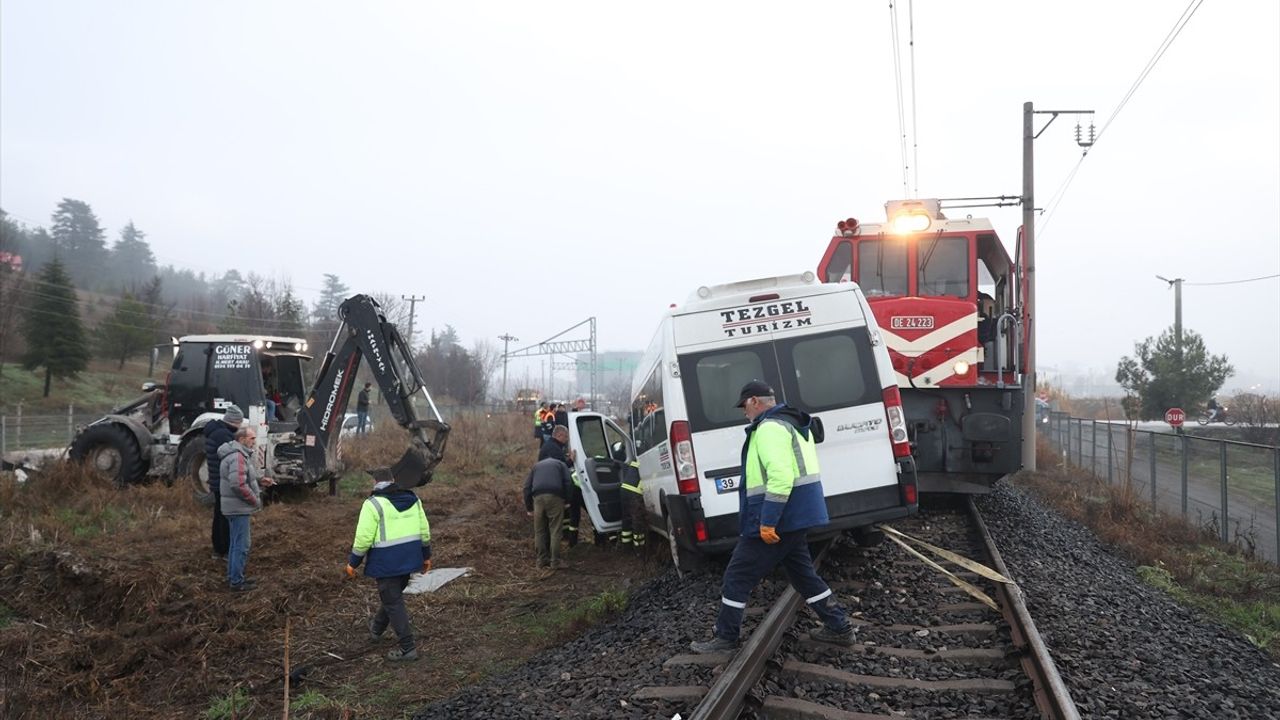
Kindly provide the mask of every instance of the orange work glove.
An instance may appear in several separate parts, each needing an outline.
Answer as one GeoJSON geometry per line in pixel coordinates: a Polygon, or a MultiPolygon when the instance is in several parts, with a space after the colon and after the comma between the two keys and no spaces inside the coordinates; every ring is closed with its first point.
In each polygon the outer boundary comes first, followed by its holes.
{"type": "Polygon", "coordinates": [[[760,538],[767,544],[776,544],[780,542],[780,538],[774,527],[761,525],[760,530],[760,538]]]}
{"type": "Polygon", "coordinates": [[[356,570],[351,565],[347,564],[345,567],[345,572],[348,577],[354,580],[357,576],[356,570]]]}
{"type": "Polygon", "coordinates": [[[433,563],[431,559],[423,560],[422,570],[420,571],[424,574],[428,573],[433,567],[433,563]]]}

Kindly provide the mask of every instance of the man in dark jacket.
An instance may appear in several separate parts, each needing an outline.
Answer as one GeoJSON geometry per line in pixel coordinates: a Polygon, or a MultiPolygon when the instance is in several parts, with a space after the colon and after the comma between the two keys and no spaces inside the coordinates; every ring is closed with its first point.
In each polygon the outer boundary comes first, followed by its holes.
{"type": "Polygon", "coordinates": [[[372,383],[367,381],[363,388],[358,394],[356,407],[358,420],[357,433],[363,435],[366,431],[366,427],[370,405],[370,394],[372,383]]]}
{"type": "Polygon", "coordinates": [[[570,437],[567,425],[557,425],[540,450],[538,457],[539,461],[549,458],[559,460],[569,468],[572,485],[570,492],[565,498],[566,507],[562,522],[562,533],[571,548],[577,545],[578,531],[583,501],[576,473],[573,469],[576,459],[574,451],[567,446],[570,437]]]}
{"type": "Polygon", "coordinates": [[[563,461],[552,458],[546,458],[537,462],[531,470],[524,484],[524,494],[526,510],[534,519],[534,539],[538,567],[550,567],[554,569],[562,567],[559,557],[559,540],[556,536],[556,529],[561,526],[566,501],[570,496],[572,485],[568,468],[563,461]]]}
{"type": "Polygon", "coordinates": [[[234,434],[244,420],[243,412],[235,405],[230,405],[226,409],[222,419],[209,421],[203,429],[204,446],[209,489],[213,500],[213,517],[211,534],[213,558],[225,560],[229,550],[229,524],[221,509],[220,494],[220,461],[218,451],[222,446],[234,440],[234,434]]]}

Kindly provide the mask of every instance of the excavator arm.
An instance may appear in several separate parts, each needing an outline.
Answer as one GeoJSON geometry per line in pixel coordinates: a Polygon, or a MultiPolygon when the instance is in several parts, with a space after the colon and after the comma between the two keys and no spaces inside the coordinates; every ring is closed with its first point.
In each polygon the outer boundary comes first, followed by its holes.
{"type": "Polygon", "coordinates": [[[336,476],[341,428],[362,358],[366,361],[396,422],[410,433],[410,446],[398,462],[388,468],[377,468],[369,471],[378,480],[393,480],[403,488],[425,485],[442,458],[450,427],[442,419],[427,390],[409,349],[393,323],[387,321],[376,301],[365,295],[356,295],[343,302],[338,311],[340,325],[311,391],[298,416],[306,474],[315,481],[336,476]],[[420,391],[435,418],[420,419],[412,401],[420,391]]]}

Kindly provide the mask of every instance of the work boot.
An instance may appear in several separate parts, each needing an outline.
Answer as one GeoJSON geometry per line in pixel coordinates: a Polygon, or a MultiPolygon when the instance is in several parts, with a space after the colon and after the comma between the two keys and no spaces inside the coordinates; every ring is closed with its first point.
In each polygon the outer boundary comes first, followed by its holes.
{"type": "Polygon", "coordinates": [[[810,632],[810,637],[814,640],[822,642],[845,646],[850,646],[854,644],[855,638],[855,631],[851,626],[842,631],[834,631],[823,625],[822,627],[810,632]]]}
{"type": "Polygon", "coordinates": [[[392,662],[402,662],[417,661],[419,657],[416,648],[408,651],[407,652],[400,648],[397,648],[390,651],[384,656],[387,661],[392,662]]]}
{"type": "Polygon", "coordinates": [[[695,641],[690,644],[690,648],[694,653],[703,654],[726,653],[732,652],[736,650],[738,646],[737,641],[732,641],[723,639],[714,635],[710,641],[695,641]]]}
{"type": "Polygon", "coordinates": [[[367,639],[371,644],[381,642],[385,636],[385,629],[381,632],[375,632],[373,628],[373,624],[372,620],[367,624],[368,632],[367,639]]]}
{"type": "Polygon", "coordinates": [[[228,585],[233,592],[247,592],[255,589],[257,585],[256,580],[250,579],[245,579],[242,583],[238,584],[228,585]]]}

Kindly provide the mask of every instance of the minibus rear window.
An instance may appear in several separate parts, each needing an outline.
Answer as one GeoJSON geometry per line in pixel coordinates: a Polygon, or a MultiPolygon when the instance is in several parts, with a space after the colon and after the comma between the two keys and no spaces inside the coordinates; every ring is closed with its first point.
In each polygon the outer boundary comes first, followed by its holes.
{"type": "Polygon", "coordinates": [[[865,327],[858,327],[706,352],[682,355],[679,359],[691,429],[696,432],[746,424],[745,416],[736,405],[741,387],[750,380],[761,379],[774,387],[777,400],[810,413],[878,402],[881,396],[874,353],[865,327]]]}

